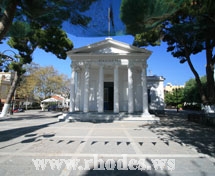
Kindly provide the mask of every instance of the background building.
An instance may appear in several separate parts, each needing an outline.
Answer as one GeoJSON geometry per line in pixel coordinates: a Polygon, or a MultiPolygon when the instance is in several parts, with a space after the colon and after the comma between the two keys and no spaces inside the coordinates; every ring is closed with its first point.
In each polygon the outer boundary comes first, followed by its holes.
{"type": "Polygon", "coordinates": [[[0,103],[1,101],[0,110],[1,110],[4,103],[5,103],[7,96],[8,93],[11,85],[12,78],[12,74],[9,72],[0,72],[0,103]]]}
{"type": "Polygon", "coordinates": [[[176,89],[184,88],[184,85],[173,85],[170,83],[166,83],[168,84],[164,87],[164,91],[167,92],[171,92],[176,89]]]}
{"type": "Polygon", "coordinates": [[[136,47],[108,38],[107,39],[87,46],[71,50],[68,54],[72,61],[72,67],[70,108],[70,112],[81,111],[86,113],[90,111],[95,112],[113,111],[114,113],[118,113],[122,111],[130,114],[138,112],[141,112],[143,116],[150,116],[148,112],[149,108],[156,110],[163,110],[164,108],[163,77],[153,76],[147,77],[146,73],[147,65],[147,60],[151,54],[151,51],[141,48],[136,47]]]}

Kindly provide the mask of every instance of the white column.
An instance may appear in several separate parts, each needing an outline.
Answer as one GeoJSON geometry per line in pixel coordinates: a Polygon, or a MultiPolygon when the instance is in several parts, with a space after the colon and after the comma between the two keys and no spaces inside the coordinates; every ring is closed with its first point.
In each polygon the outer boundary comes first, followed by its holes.
{"type": "Polygon", "coordinates": [[[142,70],[141,78],[142,82],[142,91],[143,105],[142,103],[143,107],[143,115],[149,115],[148,108],[148,97],[147,84],[146,69],[146,62],[144,65],[143,63],[142,70]]]}
{"type": "Polygon", "coordinates": [[[75,72],[76,74],[75,68],[76,67],[72,66],[71,81],[70,96],[70,112],[74,112],[75,110],[75,72]]]}
{"type": "Polygon", "coordinates": [[[89,65],[86,65],[85,67],[84,80],[85,78],[84,91],[84,106],[83,111],[86,112],[84,113],[89,112],[89,75],[90,77],[89,72],[89,65]]]}
{"type": "Polygon", "coordinates": [[[118,76],[119,78],[118,73],[118,65],[115,65],[114,72],[114,113],[119,113],[119,89],[118,76]]]}
{"type": "Polygon", "coordinates": [[[134,111],[134,107],[133,92],[133,80],[132,69],[130,65],[128,67],[128,113],[133,113],[134,111]]]}
{"type": "Polygon", "coordinates": [[[81,76],[80,74],[81,74],[80,70],[77,70],[76,74],[77,76],[77,88],[75,102],[75,110],[80,111],[80,103],[81,89],[81,85],[80,87],[81,83],[80,82],[81,78],[80,80],[81,76]]]}
{"type": "Polygon", "coordinates": [[[103,69],[104,71],[103,67],[105,66],[101,65],[99,67],[99,81],[98,90],[99,88],[98,93],[99,93],[98,98],[98,112],[100,113],[104,112],[104,73],[103,69]]]}

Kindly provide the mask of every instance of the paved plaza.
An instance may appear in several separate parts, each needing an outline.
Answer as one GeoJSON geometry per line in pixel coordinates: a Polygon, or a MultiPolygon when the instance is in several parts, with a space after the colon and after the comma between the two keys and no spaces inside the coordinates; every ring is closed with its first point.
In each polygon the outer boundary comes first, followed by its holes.
{"type": "Polygon", "coordinates": [[[160,117],[160,123],[148,124],[141,121],[88,122],[59,122],[57,116],[61,113],[47,112],[43,112],[30,110],[23,113],[17,113],[10,117],[0,119],[0,176],[25,175],[53,175],[68,176],[83,175],[87,176],[104,175],[120,176],[133,175],[137,176],[141,175],[146,176],[156,175],[161,176],[177,176],[182,175],[205,176],[214,176],[215,172],[215,129],[187,121],[186,117],[183,113],[167,112],[160,117]],[[69,167],[69,161],[76,161],[77,167],[69,167]],[[35,166],[40,161],[46,164],[43,168],[39,165],[35,166]],[[162,160],[163,166],[159,164],[162,160]]]}

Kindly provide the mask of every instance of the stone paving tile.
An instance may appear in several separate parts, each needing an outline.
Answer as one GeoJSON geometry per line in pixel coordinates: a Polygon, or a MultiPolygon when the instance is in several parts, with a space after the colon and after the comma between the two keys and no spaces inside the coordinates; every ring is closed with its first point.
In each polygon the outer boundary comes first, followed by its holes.
{"type": "Polygon", "coordinates": [[[92,141],[88,141],[85,147],[82,152],[83,153],[100,154],[135,154],[135,152],[131,145],[128,143],[124,142],[124,139],[120,139],[120,137],[118,140],[114,140],[106,139],[105,141],[97,140],[96,139],[92,141]]]}
{"type": "Polygon", "coordinates": [[[157,137],[157,135],[148,130],[144,129],[127,129],[128,133],[130,133],[130,135],[134,137],[137,136],[142,136],[145,137],[143,136],[157,137]]]}
{"type": "Polygon", "coordinates": [[[130,122],[116,121],[116,122],[110,123],[106,123],[98,124],[97,126],[100,128],[118,128],[116,129],[125,128],[132,128],[130,129],[136,128],[139,126],[136,124],[130,126],[129,123],[130,122]]]}
{"type": "Polygon", "coordinates": [[[94,127],[94,123],[84,122],[72,122],[68,123],[67,121],[67,123],[63,122],[59,122],[61,123],[55,124],[56,126],[63,125],[64,127],[75,128],[91,128],[93,125],[94,127]]]}
{"type": "MultiPolygon", "coordinates": [[[[61,166],[58,170],[56,167],[52,170],[50,165],[48,163],[43,171],[40,167],[37,171],[34,165],[32,159],[54,159],[58,160],[62,159],[67,160],[73,158],[67,157],[49,157],[45,156],[35,157],[36,156],[30,157],[26,157],[16,156],[5,162],[0,164],[3,169],[0,170],[0,175],[36,175],[59,175],[63,173],[63,170],[66,170],[66,173],[73,175],[126,175],[134,175],[134,172],[138,175],[144,175],[144,173],[147,175],[169,175],[173,176],[178,175],[184,175],[185,172],[187,176],[188,175],[203,175],[212,176],[214,173],[210,171],[214,169],[214,167],[207,159],[203,158],[176,158],[174,171],[168,164],[162,171],[159,167],[155,169],[152,164],[151,159],[155,158],[144,158],[146,162],[145,162],[147,166],[151,166],[151,170],[143,170],[142,172],[137,170],[132,172],[128,170],[127,171],[119,170],[107,170],[105,171],[103,170],[100,171],[92,169],[96,168],[94,164],[99,163],[99,164],[104,164],[104,166],[96,166],[101,169],[107,167],[105,164],[110,158],[101,157],[101,158],[104,163],[100,161],[93,163],[89,164],[90,171],[88,170],[80,171],[78,170],[66,169],[66,166],[63,162],[61,166]],[[203,165],[203,161],[204,163],[204,167],[200,167],[203,165]],[[180,169],[183,167],[183,170],[180,169]],[[181,167],[176,167],[179,166],[181,167]]],[[[96,161],[94,157],[79,157],[80,161],[78,164],[79,167],[86,168],[84,160],[90,160],[96,161]]],[[[111,159],[115,161],[117,165],[118,160],[124,158],[122,157],[114,158],[113,156],[111,159]]],[[[137,161],[141,160],[135,157],[129,158],[128,156],[127,160],[129,164],[131,158],[137,161]]],[[[119,167],[119,165],[115,167],[119,167]]]]}
{"type": "Polygon", "coordinates": [[[54,113],[40,112],[32,114],[29,112],[23,116],[20,114],[12,119],[0,120],[0,175],[84,175],[88,176],[95,175],[147,175],[171,176],[186,175],[200,175],[211,176],[215,174],[214,144],[215,138],[213,137],[214,131],[209,128],[205,128],[195,124],[188,124],[185,119],[176,117],[168,119],[168,118],[161,119],[160,124],[145,124],[141,122],[125,122],[121,121],[110,123],[74,122],[70,123],[58,121],[54,113]],[[175,159],[175,170],[168,170],[168,163],[164,170],[156,170],[152,168],[152,170],[136,171],[121,171],[117,170],[107,171],[99,171],[93,170],[94,164],[90,165],[91,170],[68,170],[65,164],[59,169],[52,170],[50,165],[43,171],[41,170],[37,171],[33,164],[32,159],[52,159],[57,160],[64,159],[80,159],[80,163],[83,167],[85,159],[94,159],[95,156],[105,161],[112,159],[116,162],[124,156],[124,153],[127,157],[129,162],[132,158],[137,160],[144,159],[147,164],[152,167],[152,159],[166,159],[167,163],[171,159],[175,159]]]}
{"type": "Polygon", "coordinates": [[[67,140],[61,139],[57,139],[53,138],[55,139],[43,139],[37,142],[28,149],[23,152],[40,153],[55,153],[59,154],[64,153],[74,153],[76,150],[81,144],[81,140],[77,141],[76,139],[71,139],[67,140]]]}
{"type": "Polygon", "coordinates": [[[94,130],[92,134],[92,136],[104,136],[105,139],[105,136],[124,136],[124,134],[122,130],[120,129],[112,129],[110,128],[109,130],[99,129],[94,130]]]}
{"type": "MultiPolygon", "coordinates": [[[[174,166],[170,164],[170,160],[167,159],[167,164],[161,169],[158,165],[156,169],[152,163],[152,159],[160,159],[157,157],[155,158],[140,158],[145,161],[145,166],[148,166],[146,167],[139,167],[139,170],[137,165],[133,167],[137,167],[137,170],[135,171],[126,170],[122,169],[124,165],[119,165],[119,160],[122,160],[123,156],[118,158],[112,157],[111,160],[115,160],[115,168],[119,168],[118,169],[110,170],[102,170],[106,168],[106,164],[108,160],[110,160],[110,158],[108,158],[102,157],[102,161],[98,161],[99,166],[95,166],[92,162],[89,166],[87,170],[86,169],[82,171],[70,171],[70,174],[74,173],[72,174],[88,175],[118,175],[148,175],[146,176],[152,175],[167,176],[172,175],[170,176],[185,175],[204,175],[211,176],[215,173],[211,172],[214,168],[214,166],[206,159],[204,158],[199,159],[187,158],[176,158],[175,161],[175,168],[174,166]],[[207,165],[207,170],[203,170],[205,169],[197,166],[203,162],[207,165]],[[97,168],[101,170],[96,170],[93,169],[97,167],[97,168]],[[185,169],[181,170],[181,165],[185,169]],[[140,170],[141,168],[142,170],[141,172],[140,170]]],[[[138,163],[141,159],[139,158],[132,157],[132,158],[127,157],[127,161],[129,166],[125,169],[131,169],[131,167],[129,163],[132,159],[137,161],[138,163]]],[[[84,163],[82,159],[79,166],[84,166],[84,163]]],[[[93,158],[92,156],[91,158],[87,158],[87,160],[89,160],[93,158]]]]}
{"type": "MultiPolygon", "coordinates": [[[[56,169],[51,169],[49,162],[43,171],[40,167],[37,171],[32,160],[33,159],[45,159],[43,158],[49,159],[46,155],[46,157],[36,157],[36,158],[33,156],[34,157],[28,156],[29,157],[21,156],[16,156],[12,158],[3,163],[1,163],[0,175],[5,176],[13,176],[17,175],[22,176],[20,175],[36,176],[40,175],[44,176],[51,175],[56,176],[61,174],[63,168],[59,169],[55,168],[56,169]]],[[[58,159],[58,157],[51,157],[50,159],[58,159]]]]}
{"type": "Polygon", "coordinates": [[[63,130],[59,130],[56,134],[56,135],[61,136],[74,136],[78,135],[83,136],[87,135],[87,134],[89,131],[89,129],[74,129],[70,128],[72,129],[63,130]]]}

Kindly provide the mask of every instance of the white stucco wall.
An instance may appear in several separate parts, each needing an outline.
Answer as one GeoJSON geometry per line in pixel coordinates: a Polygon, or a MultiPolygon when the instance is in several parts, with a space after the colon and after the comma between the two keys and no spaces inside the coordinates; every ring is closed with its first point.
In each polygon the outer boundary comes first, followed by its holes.
{"type": "MultiPolygon", "coordinates": [[[[130,113],[143,111],[144,114],[148,114],[148,102],[142,97],[148,98],[147,95],[146,84],[141,80],[146,81],[146,76],[147,60],[151,54],[151,52],[145,49],[136,47],[110,39],[106,39],[106,40],[87,46],[72,50],[68,52],[68,56],[72,59],[72,70],[76,71],[75,95],[73,90],[74,86],[72,87],[71,100],[75,100],[75,107],[73,109],[74,104],[71,104],[71,112],[75,109],[75,111],[81,111],[88,112],[90,111],[103,112],[102,106],[103,98],[102,92],[105,90],[101,88],[102,82],[112,82],[118,80],[118,89],[116,84],[114,88],[116,90],[115,96],[119,95],[119,99],[115,97],[114,112],[124,111],[130,113]],[[89,87],[88,91],[85,90],[85,67],[89,70],[89,87]],[[84,96],[88,94],[88,99],[84,96]],[[103,79],[101,75],[105,76],[103,79]]],[[[150,102],[149,107],[152,109],[160,110],[164,109],[163,80],[158,77],[149,77],[147,83],[147,88],[150,89],[150,102]]],[[[112,88],[108,89],[112,93],[112,88]]],[[[74,75],[72,79],[74,81],[74,75]]]]}
{"type": "Polygon", "coordinates": [[[164,85],[163,83],[164,79],[163,77],[155,76],[151,76],[147,77],[147,87],[150,91],[149,90],[150,96],[149,109],[154,110],[164,110],[164,85]]]}
{"type": "MultiPolygon", "coordinates": [[[[164,110],[164,98],[163,83],[164,79],[162,77],[152,76],[151,77],[147,77],[147,88],[150,89],[150,95],[149,108],[152,110],[164,110]]],[[[122,111],[127,111],[128,109],[128,83],[127,68],[119,68],[119,110],[122,111]]],[[[98,107],[97,96],[98,98],[98,84],[99,76],[98,72],[99,72],[98,68],[94,68],[96,69],[90,69],[89,93],[89,111],[97,111],[98,107]]],[[[133,71],[133,77],[134,105],[134,111],[137,112],[141,112],[142,110],[142,93],[141,74],[141,70],[135,69],[133,71]]],[[[84,97],[84,69],[83,69],[78,72],[79,76],[77,78],[79,77],[79,87],[76,88],[76,97],[79,96],[78,94],[80,94],[80,102],[76,98],[76,102],[79,102],[79,106],[76,103],[76,111],[83,111],[84,97]]],[[[111,70],[112,69],[104,68],[104,82],[113,82],[113,74],[111,70]]]]}

